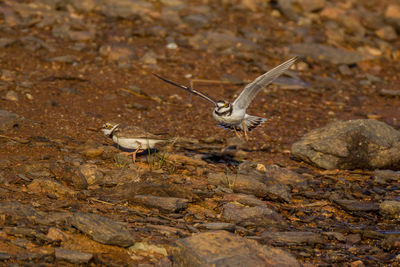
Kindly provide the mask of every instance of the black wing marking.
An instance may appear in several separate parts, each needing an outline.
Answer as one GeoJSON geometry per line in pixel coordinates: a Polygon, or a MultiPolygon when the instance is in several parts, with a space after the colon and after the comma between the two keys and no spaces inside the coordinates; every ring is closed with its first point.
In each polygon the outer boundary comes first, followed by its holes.
{"type": "Polygon", "coordinates": [[[218,102],[209,96],[205,94],[195,90],[195,89],[184,86],[176,83],[160,76],[154,73],[152,74],[165,82],[180,88],[188,92],[193,93],[208,101],[212,103],[216,106],[218,102]]]}

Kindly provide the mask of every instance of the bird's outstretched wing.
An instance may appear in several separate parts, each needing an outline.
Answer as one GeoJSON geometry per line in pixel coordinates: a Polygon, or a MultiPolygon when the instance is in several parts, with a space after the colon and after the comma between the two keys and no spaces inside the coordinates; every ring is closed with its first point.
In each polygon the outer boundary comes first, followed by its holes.
{"type": "Polygon", "coordinates": [[[199,96],[208,101],[212,103],[216,106],[217,105],[217,101],[205,94],[195,90],[196,89],[191,88],[181,85],[178,84],[160,76],[154,73],[152,74],[165,82],[180,88],[186,91],[194,94],[199,96]]]}
{"type": "Polygon", "coordinates": [[[289,60],[279,65],[271,70],[260,76],[246,86],[236,100],[234,101],[233,106],[234,109],[246,109],[260,90],[272,82],[278,77],[286,71],[297,59],[297,57],[294,57],[289,60]]]}

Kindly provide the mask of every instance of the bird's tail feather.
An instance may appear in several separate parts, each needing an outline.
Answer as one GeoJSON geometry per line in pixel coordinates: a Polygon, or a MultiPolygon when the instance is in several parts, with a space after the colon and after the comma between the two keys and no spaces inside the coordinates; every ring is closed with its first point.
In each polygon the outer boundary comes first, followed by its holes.
{"type": "Polygon", "coordinates": [[[250,131],[255,128],[263,124],[266,120],[266,119],[261,117],[249,115],[246,115],[245,119],[244,119],[246,127],[247,125],[247,130],[250,131]]]}
{"type": "MultiPolygon", "coordinates": [[[[259,126],[264,123],[267,119],[261,117],[249,115],[246,114],[244,121],[247,128],[247,131],[250,131],[258,126],[259,126]]],[[[221,122],[217,125],[219,126],[226,129],[234,130],[234,126],[235,127],[237,131],[243,131],[243,127],[242,124],[236,125],[232,125],[225,123],[221,122]]]]}

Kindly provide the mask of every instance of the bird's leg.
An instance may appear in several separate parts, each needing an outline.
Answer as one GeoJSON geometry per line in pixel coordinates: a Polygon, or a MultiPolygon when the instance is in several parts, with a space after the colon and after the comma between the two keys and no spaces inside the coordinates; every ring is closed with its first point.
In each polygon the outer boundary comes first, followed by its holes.
{"type": "Polygon", "coordinates": [[[236,135],[240,140],[241,138],[241,136],[238,132],[235,126],[233,126],[234,131],[236,135]]]}
{"type": "Polygon", "coordinates": [[[132,153],[132,160],[134,164],[136,160],[136,155],[140,150],[142,144],[140,142],[139,145],[137,149],[132,153]]]}
{"type": "Polygon", "coordinates": [[[245,124],[245,122],[246,121],[242,120],[242,127],[244,132],[244,136],[247,142],[249,139],[247,133],[247,128],[245,124]]]}

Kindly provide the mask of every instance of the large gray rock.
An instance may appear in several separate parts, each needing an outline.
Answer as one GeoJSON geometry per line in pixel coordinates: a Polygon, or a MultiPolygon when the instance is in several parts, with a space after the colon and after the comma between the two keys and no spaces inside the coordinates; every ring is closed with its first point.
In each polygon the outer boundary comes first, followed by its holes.
{"type": "Polygon", "coordinates": [[[301,140],[293,144],[291,151],[296,158],[325,169],[345,169],[364,168],[368,169],[385,168],[392,168],[400,166],[400,132],[382,122],[374,120],[358,119],[360,120],[341,121],[335,122],[318,129],[313,130],[305,135],[301,140]]]}
{"type": "Polygon", "coordinates": [[[289,266],[293,267],[300,266],[299,262],[290,254],[278,248],[260,245],[256,241],[246,239],[234,234],[224,231],[213,231],[204,233],[197,234],[190,237],[178,240],[175,244],[175,247],[172,252],[173,256],[174,266],[270,266],[289,266]]]}

